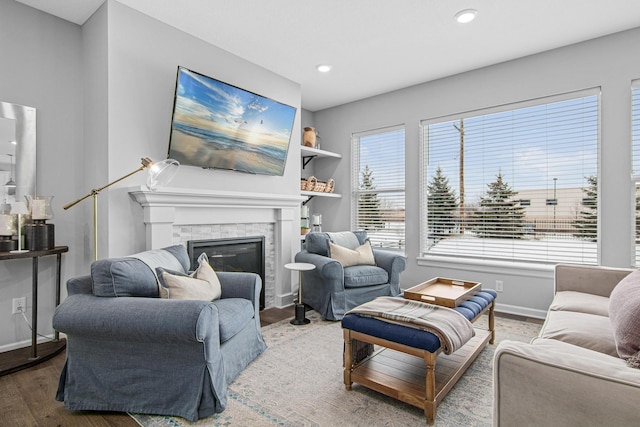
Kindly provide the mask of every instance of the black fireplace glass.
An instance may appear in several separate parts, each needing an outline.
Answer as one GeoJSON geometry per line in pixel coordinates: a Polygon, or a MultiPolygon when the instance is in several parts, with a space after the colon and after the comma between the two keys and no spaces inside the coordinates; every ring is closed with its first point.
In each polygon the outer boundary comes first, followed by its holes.
{"type": "Polygon", "coordinates": [[[265,309],[265,257],[264,244],[265,240],[264,236],[254,236],[250,237],[227,238],[217,239],[197,240],[187,241],[187,247],[191,265],[191,271],[197,269],[197,259],[202,253],[206,253],[209,259],[209,263],[215,271],[234,272],[250,272],[258,274],[262,280],[262,288],[260,296],[260,310],[265,309]]]}

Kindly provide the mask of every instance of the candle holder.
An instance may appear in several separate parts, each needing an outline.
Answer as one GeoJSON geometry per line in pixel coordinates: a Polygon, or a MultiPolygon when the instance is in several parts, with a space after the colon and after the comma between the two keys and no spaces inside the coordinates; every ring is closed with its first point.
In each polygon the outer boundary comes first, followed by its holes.
{"type": "Polygon", "coordinates": [[[17,249],[17,241],[14,237],[17,233],[17,216],[11,214],[11,205],[7,204],[0,205],[0,252],[8,252],[17,249]]]}
{"type": "Polygon", "coordinates": [[[25,195],[28,202],[32,223],[25,224],[24,228],[25,234],[25,245],[28,250],[49,250],[55,247],[55,225],[46,223],[47,220],[53,219],[54,215],[51,206],[53,196],[35,196],[25,195]]]}
{"type": "Polygon", "coordinates": [[[313,214],[312,219],[312,227],[311,231],[314,232],[321,232],[322,230],[322,215],[320,214],[313,214]]]}

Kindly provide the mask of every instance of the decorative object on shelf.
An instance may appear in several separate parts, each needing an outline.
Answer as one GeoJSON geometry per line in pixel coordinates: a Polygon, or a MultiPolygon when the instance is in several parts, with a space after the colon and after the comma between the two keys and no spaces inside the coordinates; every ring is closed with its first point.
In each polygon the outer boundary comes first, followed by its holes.
{"type": "Polygon", "coordinates": [[[25,240],[25,245],[28,250],[49,250],[55,248],[55,228],[54,224],[46,223],[46,220],[51,220],[54,216],[51,206],[51,202],[54,196],[37,196],[25,195],[31,215],[32,223],[25,224],[24,228],[25,240]]]}
{"type": "Polygon", "coordinates": [[[2,204],[0,207],[0,252],[8,252],[17,248],[17,241],[13,237],[17,232],[16,216],[11,214],[11,204],[2,204]]]}
{"type": "Polygon", "coordinates": [[[322,215],[320,214],[313,214],[312,219],[312,227],[311,231],[314,232],[321,232],[322,230],[322,215]]]}
{"type": "Polygon", "coordinates": [[[314,128],[312,127],[306,127],[304,128],[303,137],[303,141],[304,145],[313,148],[317,148],[316,145],[316,132],[314,128]]]}
{"type": "Polygon", "coordinates": [[[23,248],[22,243],[22,215],[26,215],[30,213],[29,212],[26,203],[22,202],[15,202],[12,206],[11,213],[17,215],[18,221],[17,227],[18,235],[17,233],[18,239],[17,243],[18,249],[16,250],[11,250],[10,253],[21,253],[29,251],[23,248]]]}
{"type": "Polygon", "coordinates": [[[154,163],[150,158],[146,157],[141,159],[142,165],[137,169],[97,189],[93,189],[86,195],[64,206],[63,209],[67,210],[90,196],[93,197],[93,226],[94,248],[94,260],[98,260],[98,242],[97,197],[100,192],[114,184],[123,180],[147,168],[148,168],[147,183],[149,190],[154,191],[160,186],[168,184],[173,178],[179,169],[180,163],[173,159],[166,159],[162,161],[154,163]]]}
{"type": "Polygon", "coordinates": [[[318,181],[316,177],[314,176],[310,176],[310,177],[306,179],[302,178],[301,181],[301,190],[304,191],[314,191],[316,185],[318,181]]]}
{"type": "Polygon", "coordinates": [[[306,235],[310,231],[309,222],[309,210],[308,206],[304,205],[302,206],[301,207],[301,235],[306,235]]]}

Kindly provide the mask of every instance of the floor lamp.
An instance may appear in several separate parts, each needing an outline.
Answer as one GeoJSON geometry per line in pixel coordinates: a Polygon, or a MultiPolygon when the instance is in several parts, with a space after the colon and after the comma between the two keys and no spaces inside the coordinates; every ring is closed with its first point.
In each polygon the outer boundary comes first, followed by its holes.
{"type": "Polygon", "coordinates": [[[98,234],[97,197],[100,192],[114,184],[123,180],[143,170],[148,168],[147,182],[147,186],[151,191],[155,191],[157,187],[168,184],[173,178],[177,172],[179,167],[179,162],[173,159],[168,159],[155,163],[150,159],[145,157],[141,159],[142,165],[137,169],[99,188],[93,189],[86,195],[62,207],[65,211],[70,208],[89,197],[93,197],[93,226],[94,248],[94,260],[98,260],[98,234]]]}

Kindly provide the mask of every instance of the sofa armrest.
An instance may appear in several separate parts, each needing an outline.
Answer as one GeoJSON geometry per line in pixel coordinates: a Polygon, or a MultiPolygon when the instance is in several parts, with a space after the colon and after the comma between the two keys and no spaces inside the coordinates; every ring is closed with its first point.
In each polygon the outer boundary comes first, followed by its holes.
{"type": "Polygon", "coordinates": [[[618,282],[634,270],[630,269],[614,268],[599,266],[578,265],[566,264],[558,264],[555,268],[555,292],[568,291],[573,291],[587,293],[606,297],[610,296],[611,292],[618,282]]]}
{"type": "Polygon", "coordinates": [[[406,268],[407,260],[405,256],[392,251],[377,249],[373,249],[374,258],[377,266],[386,270],[389,274],[389,282],[393,284],[399,284],[400,275],[406,268]]]}
{"type": "Polygon", "coordinates": [[[69,279],[66,284],[67,288],[67,295],[82,294],[92,294],[92,283],[91,276],[88,275],[69,279]]]}
{"type": "Polygon", "coordinates": [[[232,272],[216,272],[220,282],[222,290],[221,298],[243,298],[252,301],[255,305],[259,305],[259,298],[262,287],[262,282],[260,276],[254,273],[232,272]]]}
{"type": "Polygon", "coordinates": [[[505,340],[497,347],[493,361],[494,399],[494,427],[506,427],[518,425],[530,425],[534,419],[536,424],[543,426],[596,425],[636,425],[637,415],[634,409],[640,399],[640,370],[627,367],[623,360],[555,340],[536,339],[533,344],[505,340]]]}
{"type": "Polygon", "coordinates": [[[76,294],[68,297],[56,308],[53,318],[53,328],[70,336],[81,336],[93,338],[131,342],[202,342],[206,339],[216,338],[212,341],[219,343],[218,311],[216,306],[206,301],[182,300],[173,300],[154,298],[132,297],[98,297],[88,294],[76,294]]]}

